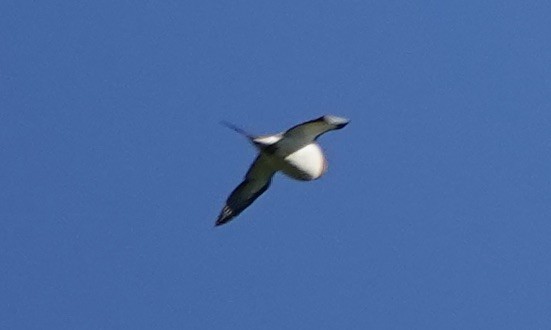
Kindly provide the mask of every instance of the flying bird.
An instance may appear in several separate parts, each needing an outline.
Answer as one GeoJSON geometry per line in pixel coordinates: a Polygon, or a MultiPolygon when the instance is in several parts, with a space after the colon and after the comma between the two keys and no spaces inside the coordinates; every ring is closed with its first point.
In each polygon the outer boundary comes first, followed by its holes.
{"type": "Polygon", "coordinates": [[[320,178],[327,169],[327,163],[322,150],[316,141],[319,136],[329,131],[343,128],[349,123],[348,119],[330,115],[325,116],[299,124],[282,133],[262,136],[254,136],[227,122],[222,122],[222,124],[245,136],[258,150],[258,155],[247,172],[243,181],[233,191],[228,198],[214,225],[219,226],[228,222],[238,215],[250,205],[262,194],[267,190],[275,173],[281,171],[290,178],[303,181],[308,181],[320,178]]]}

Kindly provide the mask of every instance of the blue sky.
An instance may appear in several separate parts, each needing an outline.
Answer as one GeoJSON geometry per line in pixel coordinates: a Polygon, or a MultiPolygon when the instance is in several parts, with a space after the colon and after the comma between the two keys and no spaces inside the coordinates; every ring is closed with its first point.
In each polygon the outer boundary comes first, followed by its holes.
{"type": "Polygon", "coordinates": [[[0,260],[0,328],[11,329],[227,328],[232,329],[540,329],[551,328],[551,145],[551,4],[546,1],[465,1],[461,2],[335,1],[116,1],[72,2],[3,1],[0,5],[0,260]],[[217,124],[226,119],[258,134],[277,132],[327,113],[351,118],[350,126],[319,139],[329,159],[329,170],[321,180],[303,184],[278,175],[267,193],[229,225],[212,228],[226,197],[239,182],[256,154],[243,138],[217,124]]]}

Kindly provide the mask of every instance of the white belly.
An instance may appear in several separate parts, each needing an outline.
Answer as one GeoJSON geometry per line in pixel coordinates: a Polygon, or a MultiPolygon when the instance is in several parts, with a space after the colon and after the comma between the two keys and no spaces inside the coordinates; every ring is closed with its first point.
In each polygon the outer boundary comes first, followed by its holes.
{"type": "Polygon", "coordinates": [[[322,176],[325,171],[327,166],[325,158],[321,149],[316,143],[312,143],[304,147],[285,157],[281,169],[283,173],[292,178],[299,180],[313,180],[322,176]]]}

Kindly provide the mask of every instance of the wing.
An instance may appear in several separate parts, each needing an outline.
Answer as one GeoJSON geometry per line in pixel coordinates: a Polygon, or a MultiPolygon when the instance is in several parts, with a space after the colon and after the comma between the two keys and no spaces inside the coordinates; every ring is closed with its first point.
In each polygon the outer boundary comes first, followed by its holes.
{"type": "Polygon", "coordinates": [[[284,132],[281,139],[264,149],[266,152],[272,154],[276,154],[280,157],[285,157],[307,145],[315,141],[319,135],[336,128],[336,127],[325,121],[325,117],[320,117],[320,118],[301,123],[284,132]]]}
{"type": "Polygon", "coordinates": [[[331,115],[326,115],[319,118],[299,124],[291,128],[284,133],[284,138],[301,139],[309,139],[308,143],[313,141],[320,135],[326,132],[331,130],[340,129],[344,127],[349,123],[348,119],[331,115]]]}
{"type": "Polygon", "coordinates": [[[238,215],[250,205],[263,193],[268,189],[275,171],[268,160],[267,156],[260,154],[253,163],[246,174],[244,181],[235,188],[228,198],[216,222],[215,226],[219,226],[228,222],[238,215]]]}
{"type": "Polygon", "coordinates": [[[324,119],[324,116],[316,119],[305,122],[292,127],[283,134],[285,138],[301,139],[305,139],[310,140],[307,142],[311,142],[314,140],[320,135],[334,128],[332,125],[327,123],[324,119]]]}

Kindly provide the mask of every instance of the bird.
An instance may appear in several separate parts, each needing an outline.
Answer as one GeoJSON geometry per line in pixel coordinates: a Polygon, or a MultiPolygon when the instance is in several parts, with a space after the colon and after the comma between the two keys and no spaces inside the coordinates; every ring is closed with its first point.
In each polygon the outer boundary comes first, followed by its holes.
{"type": "Polygon", "coordinates": [[[281,133],[270,135],[255,136],[228,122],[222,120],[221,124],[246,137],[249,141],[258,151],[258,155],[248,170],[243,180],[231,193],[227,199],[215,223],[215,227],[228,223],[241,213],[269,188],[273,177],[277,172],[281,172],[290,178],[301,181],[309,181],[319,179],[327,171],[327,162],[321,148],[316,141],[319,136],[329,131],[342,129],[349,123],[349,119],[331,115],[325,115],[318,118],[298,124],[281,133]]]}

